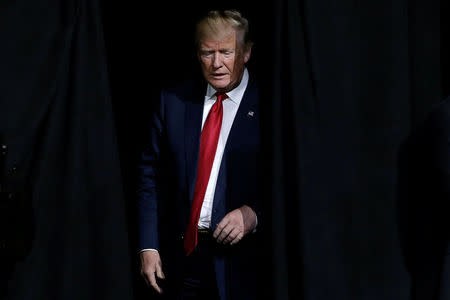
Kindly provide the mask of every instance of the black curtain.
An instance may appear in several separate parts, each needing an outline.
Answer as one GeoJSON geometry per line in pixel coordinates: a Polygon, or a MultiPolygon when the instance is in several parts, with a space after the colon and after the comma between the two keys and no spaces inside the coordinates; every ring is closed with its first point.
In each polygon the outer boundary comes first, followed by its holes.
{"type": "Polygon", "coordinates": [[[450,12],[450,1],[440,0],[440,8],[441,40],[441,56],[440,54],[441,61],[442,87],[442,93],[446,96],[450,96],[450,22],[448,16],[450,12]]]}
{"type": "MultiPolygon", "coordinates": [[[[0,3],[0,132],[8,148],[5,165],[7,178],[20,175],[23,180],[15,181],[16,192],[26,188],[30,190],[34,222],[31,249],[17,261],[10,257],[1,262],[14,263],[10,271],[6,299],[131,299],[132,295],[130,256],[126,217],[126,208],[123,195],[118,152],[110,94],[99,2],[94,0],[79,0],[11,1],[7,0],[0,3]]],[[[18,223],[29,222],[29,216],[19,211],[11,211],[18,223]]],[[[13,232],[17,229],[12,224],[7,230],[13,232]]],[[[1,272],[5,270],[2,263],[1,272]]]]}
{"type": "Polygon", "coordinates": [[[439,1],[381,1],[371,2],[349,1],[296,1],[284,0],[275,2],[270,17],[271,61],[265,101],[266,135],[270,181],[268,207],[272,213],[272,229],[274,299],[409,299],[411,283],[404,261],[398,225],[398,164],[400,147],[414,130],[421,125],[434,104],[443,100],[441,63],[440,6],[439,1]]]}

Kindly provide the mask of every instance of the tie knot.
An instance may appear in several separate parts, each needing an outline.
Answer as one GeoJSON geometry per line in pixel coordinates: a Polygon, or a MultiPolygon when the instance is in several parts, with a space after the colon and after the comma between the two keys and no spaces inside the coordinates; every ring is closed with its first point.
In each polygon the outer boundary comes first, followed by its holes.
{"type": "Polygon", "coordinates": [[[216,96],[218,101],[222,101],[227,98],[229,97],[225,94],[227,93],[218,93],[220,92],[216,93],[216,96]]]}

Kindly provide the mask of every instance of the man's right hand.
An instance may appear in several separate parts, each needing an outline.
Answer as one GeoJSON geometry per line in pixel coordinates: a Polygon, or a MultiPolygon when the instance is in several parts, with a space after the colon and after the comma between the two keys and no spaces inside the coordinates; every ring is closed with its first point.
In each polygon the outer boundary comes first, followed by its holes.
{"type": "Polygon", "coordinates": [[[148,251],[144,251],[140,253],[141,265],[141,274],[148,285],[150,286],[160,294],[163,292],[160,286],[157,284],[156,277],[159,279],[165,279],[165,276],[162,270],[162,265],[159,253],[157,251],[149,250],[148,251]]]}

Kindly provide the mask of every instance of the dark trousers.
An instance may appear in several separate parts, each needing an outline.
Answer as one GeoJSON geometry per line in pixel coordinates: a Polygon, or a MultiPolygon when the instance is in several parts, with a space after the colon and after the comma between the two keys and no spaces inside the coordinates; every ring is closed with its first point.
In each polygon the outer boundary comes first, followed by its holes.
{"type": "Polygon", "coordinates": [[[208,232],[204,232],[198,234],[198,244],[195,250],[190,255],[185,258],[184,277],[182,291],[180,299],[187,300],[216,300],[220,299],[218,293],[216,278],[213,259],[215,249],[217,248],[215,240],[212,238],[212,234],[208,232]]]}

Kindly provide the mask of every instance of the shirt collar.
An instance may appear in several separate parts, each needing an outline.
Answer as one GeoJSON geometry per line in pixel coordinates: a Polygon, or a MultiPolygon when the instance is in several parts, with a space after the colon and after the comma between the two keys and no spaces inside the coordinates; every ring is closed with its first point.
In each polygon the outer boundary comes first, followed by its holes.
{"type": "MultiPolygon", "coordinates": [[[[226,93],[228,97],[227,99],[230,99],[233,103],[238,104],[239,104],[242,99],[249,80],[249,74],[247,68],[245,68],[244,71],[241,81],[237,87],[230,91],[226,93]]],[[[210,100],[215,101],[216,99],[215,95],[216,91],[208,82],[206,96],[206,100],[210,100]]]]}

